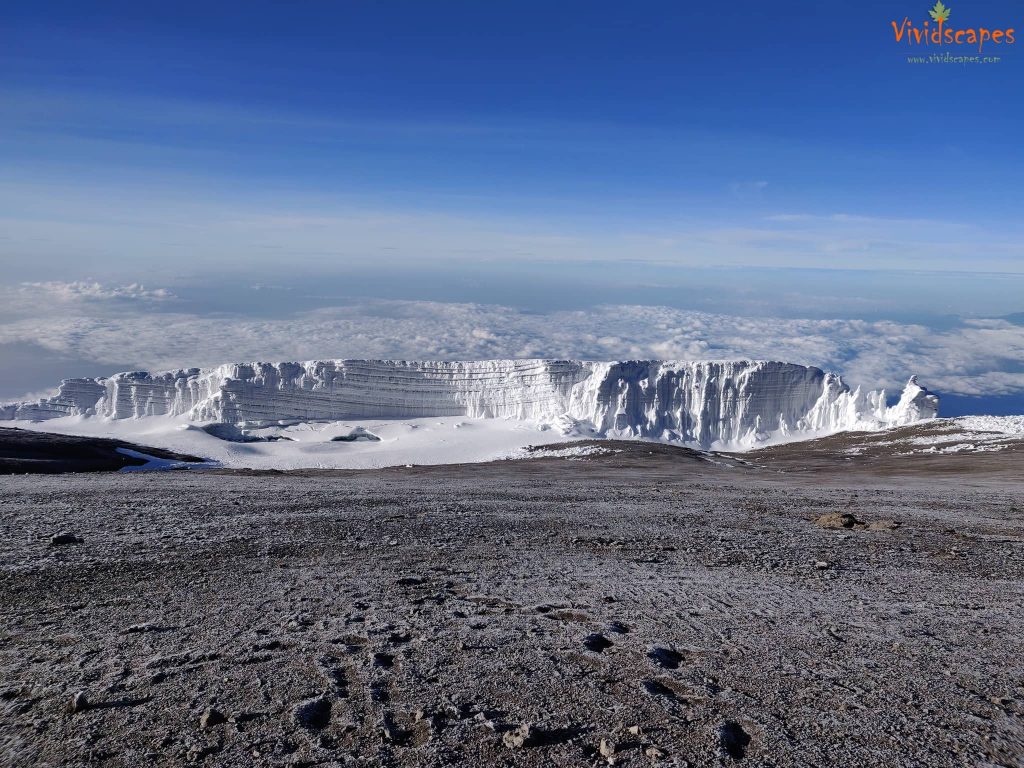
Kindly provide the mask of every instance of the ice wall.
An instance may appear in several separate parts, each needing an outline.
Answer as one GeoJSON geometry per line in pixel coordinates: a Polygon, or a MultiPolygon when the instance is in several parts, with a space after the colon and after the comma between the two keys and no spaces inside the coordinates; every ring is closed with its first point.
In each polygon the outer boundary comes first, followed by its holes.
{"type": "Polygon", "coordinates": [[[403,418],[457,416],[513,419],[613,437],[644,437],[706,447],[745,447],[775,437],[904,424],[936,416],[938,399],[911,380],[898,405],[886,408],[884,392],[851,391],[838,376],[816,368],[780,362],[746,361],[664,362],[660,361],[588,362],[565,360],[504,360],[465,362],[432,362],[332,360],[297,363],[248,363],[161,373],[129,372],[107,378],[64,380],[56,396],[41,401],[0,407],[0,419],[47,419],[76,414],[114,419],[164,416],[248,426],[361,418],[403,418]]]}

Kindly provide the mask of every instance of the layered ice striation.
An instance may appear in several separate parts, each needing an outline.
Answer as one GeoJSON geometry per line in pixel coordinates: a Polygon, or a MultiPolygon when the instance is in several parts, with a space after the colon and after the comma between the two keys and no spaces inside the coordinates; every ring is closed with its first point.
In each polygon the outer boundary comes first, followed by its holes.
{"type": "Polygon", "coordinates": [[[561,429],[567,433],[663,440],[701,447],[748,447],[773,438],[794,438],[838,431],[901,425],[937,416],[938,399],[911,379],[897,405],[887,408],[884,391],[851,390],[836,374],[797,364],[762,361],[665,362],[661,361],[592,362],[565,360],[505,360],[462,362],[418,362],[375,360],[334,360],[297,363],[247,363],[161,373],[127,372],[104,378],[65,379],[55,397],[0,407],[0,419],[42,420],[74,415],[119,419],[160,416],[249,427],[362,418],[409,418],[455,416],[513,419],[561,429]]]}

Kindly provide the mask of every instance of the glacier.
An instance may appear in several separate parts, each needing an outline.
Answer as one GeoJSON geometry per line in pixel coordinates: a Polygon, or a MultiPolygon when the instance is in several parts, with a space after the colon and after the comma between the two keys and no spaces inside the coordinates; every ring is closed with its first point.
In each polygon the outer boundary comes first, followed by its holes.
{"type": "Polygon", "coordinates": [[[115,420],[167,417],[197,424],[228,424],[242,429],[367,418],[390,419],[461,416],[470,418],[516,420],[569,435],[665,441],[703,449],[748,449],[770,441],[798,439],[854,429],[877,429],[936,418],[939,399],[911,377],[898,403],[887,407],[885,390],[851,390],[838,375],[810,366],[774,361],[665,361],[641,360],[610,362],[535,359],[472,361],[322,360],[284,363],[250,362],[156,373],[126,372],[103,378],[64,379],[55,395],[35,402],[0,406],[0,420],[42,421],[73,416],[115,420]]]}

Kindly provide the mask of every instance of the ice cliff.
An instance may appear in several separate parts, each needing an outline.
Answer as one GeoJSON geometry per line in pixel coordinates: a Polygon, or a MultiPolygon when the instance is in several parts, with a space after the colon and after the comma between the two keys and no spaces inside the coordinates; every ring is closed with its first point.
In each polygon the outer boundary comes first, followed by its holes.
{"type": "Polygon", "coordinates": [[[565,360],[504,360],[465,362],[418,362],[371,360],[334,360],[297,363],[247,363],[161,373],[129,372],[107,377],[63,380],[56,395],[38,402],[0,406],[0,419],[42,420],[77,415],[116,419],[164,416],[196,422],[246,426],[366,418],[405,418],[455,416],[512,419],[558,428],[568,433],[664,440],[702,447],[748,447],[772,438],[808,436],[845,430],[901,425],[937,416],[938,399],[911,379],[897,405],[887,408],[884,391],[849,390],[838,375],[796,364],[760,361],[665,362],[661,361],[593,362],[565,360]]]}

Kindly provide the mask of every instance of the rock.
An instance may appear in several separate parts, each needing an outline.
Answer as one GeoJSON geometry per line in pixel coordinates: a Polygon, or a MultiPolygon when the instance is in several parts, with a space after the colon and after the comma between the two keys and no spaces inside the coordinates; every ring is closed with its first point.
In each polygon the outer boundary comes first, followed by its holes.
{"type": "Polygon", "coordinates": [[[599,752],[601,756],[607,759],[610,765],[614,762],[614,758],[616,746],[614,742],[608,739],[602,738],[599,743],[599,752]]]}
{"type": "Polygon", "coordinates": [[[532,730],[530,724],[524,723],[514,730],[503,733],[503,742],[505,746],[511,749],[517,749],[528,745],[532,735],[532,730]]]}
{"type": "Polygon", "coordinates": [[[84,543],[84,539],[70,532],[61,532],[50,537],[50,546],[58,546],[84,543]]]}
{"type": "Polygon", "coordinates": [[[628,728],[628,731],[631,735],[638,736],[641,734],[641,729],[639,725],[633,725],[628,728]]]}
{"type": "Polygon", "coordinates": [[[834,512],[820,516],[815,520],[815,524],[822,528],[831,529],[848,529],[864,527],[865,523],[859,520],[851,513],[842,513],[834,512]]]}
{"type": "Polygon", "coordinates": [[[664,757],[666,753],[662,750],[655,746],[651,745],[644,750],[644,754],[651,759],[655,761],[664,757]]]}
{"type": "Polygon", "coordinates": [[[824,570],[830,568],[830,563],[826,561],[819,560],[814,563],[814,567],[819,570],[824,570]]]}
{"type": "Polygon", "coordinates": [[[190,745],[185,758],[191,762],[202,762],[208,757],[220,751],[222,747],[220,743],[203,743],[190,745]]]}
{"type": "Polygon", "coordinates": [[[87,695],[85,691],[77,691],[72,697],[70,704],[70,708],[71,712],[79,712],[83,711],[89,707],[89,703],[87,695]]]}
{"type": "Polygon", "coordinates": [[[202,712],[199,719],[200,728],[206,729],[222,723],[226,722],[226,716],[216,708],[210,707],[202,712]]]}

